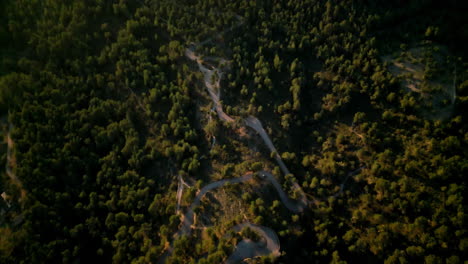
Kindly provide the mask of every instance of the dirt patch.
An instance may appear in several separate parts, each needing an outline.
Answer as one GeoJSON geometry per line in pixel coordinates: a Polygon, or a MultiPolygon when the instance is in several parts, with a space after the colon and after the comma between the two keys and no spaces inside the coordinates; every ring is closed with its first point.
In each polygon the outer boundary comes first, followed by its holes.
{"type": "Polygon", "coordinates": [[[423,109],[421,114],[430,119],[447,119],[451,115],[456,96],[456,88],[455,84],[456,74],[456,70],[448,62],[449,55],[447,50],[442,46],[431,45],[433,46],[416,47],[390,55],[383,56],[382,60],[388,64],[388,71],[398,79],[402,87],[408,92],[413,92],[420,95],[424,104],[423,109]]]}
{"type": "Polygon", "coordinates": [[[240,136],[240,137],[244,138],[242,137],[246,137],[248,136],[247,131],[247,129],[243,126],[241,127],[237,130],[237,132],[240,136]]]}

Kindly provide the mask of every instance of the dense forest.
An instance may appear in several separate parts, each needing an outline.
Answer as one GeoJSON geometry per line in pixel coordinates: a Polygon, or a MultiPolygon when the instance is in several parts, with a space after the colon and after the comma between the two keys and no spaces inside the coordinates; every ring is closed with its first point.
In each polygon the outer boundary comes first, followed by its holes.
{"type": "Polygon", "coordinates": [[[64,0],[4,0],[0,2],[0,160],[0,206],[0,263],[233,263],[245,260],[254,263],[467,263],[468,257],[467,188],[465,178],[468,173],[468,48],[468,10],[461,0],[364,1],[354,0],[248,0],[64,0]]]}

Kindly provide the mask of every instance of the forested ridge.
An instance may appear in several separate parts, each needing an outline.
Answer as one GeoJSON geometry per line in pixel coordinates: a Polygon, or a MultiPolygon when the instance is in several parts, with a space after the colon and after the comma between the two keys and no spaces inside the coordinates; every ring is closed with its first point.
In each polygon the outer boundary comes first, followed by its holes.
{"type": "Polygon", "coordinates": [[[0,125],[0,163],[7,166],[0,171],[0,263],[231,263],[249,249],[256,252],[251,263],[465,263],[468,259],[466,176],[468,172],[468,135],[466,110],[468,106],[467,11],[462,1],[395,1],[317,0],[289,1],[165,0],[111,1],[5,0],[0,3],[0,125]],[[247,120],[260,121],[278,153],[273,152],[261,132],[247,120]],[[221,119],[220,105],[232,122],[221,119]],[[193,202],[193,219],[187,220],[193,202]],[[218,89],[215,97],[209,87],[218,89]],[[285,163],[287,174],[278,159],[285,163]]]}

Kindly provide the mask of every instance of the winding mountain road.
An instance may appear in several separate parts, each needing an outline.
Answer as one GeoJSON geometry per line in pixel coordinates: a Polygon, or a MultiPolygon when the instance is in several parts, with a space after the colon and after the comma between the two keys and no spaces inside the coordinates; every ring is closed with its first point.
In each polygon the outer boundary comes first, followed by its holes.
{"type": "MultiPolygon", "coordinates": [[[[260,235],[264,241],[263,243],[245,239],[238,243],[235,250],[228,258],[226,264],[237,263],[248,258],[272,254],[279,257],[280,244],[279,240],[275,232],[270,228],[253,224],[249,222],[244,222],[234,227],[235,231],[239,232],[245,227],[249,227],[260,235]]],[[[221,91],[220,83],[224,72],[218,68],[210,65],[212,70],[205,66],[202,58],[195,53],[197,45],[193,45],[185,50],[185,56],[189,59],[196,62],[200,71],[204,76],[204,83],[214,105],[213,107],[217,114],[220,120],[230,123],[236,120],[224,112],[220,101],[221,91]]],[[[178,231],[174,235],[174,239],[184,235],[190,236],[194,219],[194,210],[200,204],[201,200],[207,192],[220,187],[226,184],[234,184],[248,181],[253,178],[253,173],[248,173],[240,177],[229,179],[225,179],[211,183],[202,188],[197,194],[188,210],[182,217],[182,223],[178,231]]],[[[291,177],[292,184],[294,191],[300,195],[299,201],[290,199],[276,179],[269,171],[259,171],[258,173],[262,178],[271,182],[285,207],[292,212],[297,213],[303,212],[310,202],[307,198],[305,193],[297,182],[294,177],[291,177]]],[[[260,136],[270,151],[274,153],[274,158],[285,175],[289,175],[290,171],[288,169],[262,125],[260,121],[255,116],[250,116],[244,119],[245,125],[256,131],[260,136]]],[[[347,179],[362,169],[362,167],[348,174],[345,180],[340,186],[340,191],[334,195],[336,197],[342,193],[347,179]]],[[[164,263],[166,257],[172,253],[172,243],[169,248],[161,258],[158,263],[164,263]]],[[[234,26],[211,38],[199,43],[198,46],[203,45],[209,42],[214,38],[233,28],[234,26]]],[[[222,58],[210,57],[213,60],[218,60],[223,64],[227,61],[222,58]]],[[[181,192],[178,191],[178,207],[180,203],[181,192]]],[[[182,183],[178,185],[183,188],[182,183]]],[[[317,199],[312,202],[317,203],[317,199]]]]}
{"type": "Polygon", "coordinates": [[[228,179],[224,179],[219,181],[213,182],[205,186],[198,192],[191,205],[183,217],[182,224],[179,230],[175,236],[178,237],[185,235],[189,236],[191,232],[191,227],[194,221],[194,212],[195,208],[199,206],[201,199],[205,196],[207,192],[211,191],[213,189],[218,188],[226,184],[231,184],[240,183],[252,179],[253,175],[251,172],[245,175],[237,178],[228,179]]]}
{"type": "MultiPolygon", "coordinates": [[[[194,219],[194,210],[199,206],[202,199],[208,192],[214,189],[219,188],[227,184],[235,184],[245,182],[253,179],[254,173],[249,173],[237,178],[225,179],[208,184],[199,190],[191,205],[187,211],[182,217],[182,223],[178,231],[174,235],[174,239],[178,238],[184,235],[190,236],[194,219]]],[[[231,261],[234,259],[239,259],[252,258],[252,252],[256,252],[262,255],[267,255],[279,251],[279,241],[274,231],[268,228],[256,225],[246,222],[243,226],[249,226],[267,240],[266,246],[262,246],[265,249],[260,249],[261,246],[253,242],[244,241],[240,248],[237,248],[235,252],[236,256],[231,261]],[[257,245],[250,250],[247,250],[247,245],[253,245],[257,245]]],[[[270,181],[275,188],[281,200],[285,206],[287,208],[291,211],[297,213],[302,212],[304,208],[295,202],[291,201],[273,175],[266,171],[259,171],[258,174],[264,179],[270,181]]],[[[164,263],[165,258],[172,252],[172,244],[168,250],[159,261],[159,263],[164,263]]]]}
{"type": "Polygon", "coordinates": [[[223,110],[222,104],[220,102],[220,83],[223,73],[223,72],[216,68],[212,71],[203,65],[203,60],[198,56],[196,56],[193,50],[189,48],[187,48],[185,53],[186,57],[196,62],[200,71],[204,74],[204,83],[211,98],[214,104],[214,108],[218,115],[220,119],[226,122],[234,122],[234,119],[225,113],[223,110]],[[217,76],[217,78],[214,77],[217,76]]]}
{"type": "MultiPolygon", "coordinates": [[[[241,225],[248,225],[259,234],[267,241],[266,245],[261,245],[249,240],[244,240],[239,243],[233,253],[228,259],[226,263],[235,263],[248,258],[270,254],[279,255],[280,244],[275,232],[269,228],[255,225],[248,222],[241,225]]],[[[221,91],[220,83],[224,72],[217,68],[209,69],[203,63],[201,56],[197,56],[194,52],[196,45],[191,48],[187,48],[184,55],[189,59],[196,62],[200,71],[204,76],[204,83],[208,93],[212,100],[216,112],[220,120],[230,123],[236,121],[224,112],[220,101],[221,91]]],[[[185,235],[190,235],[194,219],[194,210],[199,204],[204,195],[211,190],[222,186],[227,183],[240,183],[252,179],[254,174],[250,173],[241,177],[232,179],[227,179],[211,183],[201,189],[195,198],[194,201],[183,217],[182,224],[178,232],[174,235],[176,238],[185,235]]],[[[298,202],[290,200],[276,179],[270,172],[264,171],[257,172],[272,183],[285,207],[295,213],[301,213],[307,206],[308,202],[304,193],[295,180],[293,183],[294,189],[299,191],[301,198],[298,202]]],[[[267,146],[271,151],[276,153],[275,158],[285,175],[290,174],[288,169],[278,154],[276,149],[257,118],[250,116],[244,120],[245,124],[253,129],[260,135],[267,146]]],[[[160,263],[172,252],[172,245],[169,249],[161,258],[160,263]]],[[[220,58],[223,63],[227,61],[220,58]]],[[[208,42],[204,41],[201,45],[208,42]]],[[[218,58],[211,58],[215,60],[218,58]]]]}
{"type": "Polygon", "coordinates": [[[245,222],[232,227],[236,232],[240,232],[243,228],[247,227],[257,232],[261,236],[263,241],[257,242],[253,241],[249,239],[244,239],[238,243],[234,252],[230,255],[226,261],[226,264],[231,264],[238,263],[248,258],[252,258],[272,254],[277,257],[280,255],[280,242],[276,232],[271,229],[267,227],[253,224],[249,222],[245,222]]]}
{"type": "MultiPolygon", "coordinates": [[[[290,172],[280,156],[274,145],[266,132],[263,127],[260,121],[256,117],[250,116],[244,120],[246,125],[255,130],[259,134],[270,151],[274,153],[274,157],[284,174],[285,175],[291,174],[290,172]]],[[[297,182],[293,176],[292,178],[292,182],[294,190],[299,192],[301,197],[299,202],[304,209],[309,202],[307,199],[305,194],[300,186],[297,182]]]]}

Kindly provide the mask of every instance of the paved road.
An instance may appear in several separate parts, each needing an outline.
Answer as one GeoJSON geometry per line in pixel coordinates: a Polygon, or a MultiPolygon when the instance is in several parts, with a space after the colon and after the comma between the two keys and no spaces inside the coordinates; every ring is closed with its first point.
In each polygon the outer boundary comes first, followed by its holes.
{"type": "MultiPolygon", "coordinates": [[[[190,235],[191,231],[191,227],[194,221],[194,209],[199,206],[201,200],[206,194],[208,192],[216,188],[222,187],[224,185],[229,183],[230,184],[241,183],[253,179],[253,173],[248,173],[238,178],[224,179],[219,181],[213,182],[205,186],[198,192],[191,205],[183,217],[182,224],[179,230],[175,236],[179,237],[183,235],[190,235]]],[[[275,188],[280,198],[283,203],[290,211],[297,212],[301,212],[304,208],[296,203],[290,200],[274,176],[270,173],[266,171],[259,171],[258,174],[263,175],[266,180],[270,181],[275,188]]]]}
{"type": "MultiPolygon", "coordinates": [[[[261,243],[245,239],[238,243],[235,250],[225,263],[236,263],[248,258],[272,254],[279,257],[280,242],[275,232],[267,227],[255,225],[249,222],[245,222],[233,228],[238,232],[244,227],[248,226],[260,234],[265,241],[266,246],[261,243]]],[[[187,48],[184,55],[191,60],[196,62],[200,71],[203,73],[205,86],[213,102],[215,111],[220,119],[226,122],[234,122],[234,119],[225,113],[220,101],[221,91],[220,83],[223,73],[219,68],[213,67],[210,69],[205,66],[201,57],[196,55],[194,51],[197,45],[193,45],[193,48],[187,48]]],[[[190,207],[182,218],[182,224],[179,230],[174,236],[176,238],[185,235],[190,235],[192,226],[194,221],[194,210],[199,204],[204,195],[209,191],[215,188],[218,188],[228,183],[239,183],[251,180],[253,176],[252,172],[238,178],[226,179],[211,183],[202,188],[198,193],[190,207]]],[[[290,199],[276,179],[269,171],[259,171],[259,175],[270,181],[276,190],[283,204],[291,211],[295,213],[303,212],[309,203],[308,199],[300,186],[294,178],[292,180],[293,189],[300,195],[299,201],[294,201],[290,199]]],[[[250,116],[244,120],[245,125],[253,129],[259,134],[270,151],[275,153],[274,157],[284,174],[289,176],[289,171],[261,123],[256,117],[250,116]]],[[[333,196],[337,196],[343,192],[344,185],[349,177],[362,169],[362,168],[348,174],[345,180],[340,186],[340,191],[333,196]]],[[[172,245],[161,258],[159,263],[163,263],[168,255],[172,253],[172,245]]],[[[198,44],[203,45],[211,41],[213,37],[198,44]]],[[[220,59],[222,65],[226,61],[221,58],[210,58],[214,60],[220,59]]],[[[180,202],[181,192],[178,190],[178,206],[180,202]]],[[[216,37],[225,32],[219,33],[216,37]]],[[[317,199],[312,202],[317,203],[317,199]]],[[[178,184],[181,188],[181,183],[178,184]]],[[[226,30],[231,30],[232,28],[226,30]]]]}
{"type": "Polygon", "coordinates": [[[184,186],[185,185],[186,187],[190,187],[183,179],[181,175],[179,173],[178,178],[178,188],[176,196],[177,202],[177,206],[176,211],[177,215],[180,211],[180,205],[183,192],[184,186]]]}
{"type": "MultiPolygon", "coordinates": [[[[192,226],[194,222],[194,209],[199,206],[201,200],[206,194],[208,192],[216,188],[221,187],[226,184],[232,184],[245,182],[253,178],[253,173],[248,173],[240,177],[229,179],[225,179],[211,183],[203,187],[197,194],[188,210],[182,217],[182,223],[177,233],[173,236],[176,239],[184,235],[188,236],[191,234],[192,226]]],[[[237,248],[235,252],[235,256],[230,261],[241,258],[241,260],[247,258],[251,258],[254,252],[264,252],[260,255],[264,255],[276,252],[280,245],[278,240],[276,234],[272,234],[273,230],[265,227],[257,226],[248,222],[243,224],[244,226],[249,225],[253,226],[256,231],[267,241],[267,245],[262,247],[265,249],[261,249],[260,245],[253,242],[243,241],[241,245],[237,245],[237,248]]],[[[276,190],[283,204],[291,211],[295,213],[303,212],[305,206],[299,203],[290,200],[274,176],[270,173],[266,171],[259,171],[258,174],[266,180],[270,181],[276,190]]],[[[166,253],[161,258],[158,263],[164,263],[166,257],[172,253],[172,244],[166,253]]]]}
{"type": "Polygon", "coordinates": [[[289,210],[295,213],[299,213],[302,212],[306,208],[307,204],[301,200],[299,201],[291,200],[288,196],[284,191],[281,186],[276,179],[270,172],[266,171],[262,171],[258,174],[264,175],[272,184],[278,193],[282,202],[285,206],[289,210]]]}
{"type": "MultiPolygon", "coordinates": [[[[220,102],[220,90],[221,92],[220,82],[223,72],[219,69],[214,67],[213,71],[204,66],[200,57],[196,55],[192,49],[188,48],[185,53],[186,57],[197,62],[199,69],[204,75],[204,82],[208,92],[214,104],[214,107],[220,119],[227,122],[232,122],[235,120],[225,113],[220,102]],[[218,78],[212,77],[216,74],[218,78]]],[[[264,142],[270,150],[270,151],[275,153],[275,159],[285,175],[291,174],[290,172],[280,156],[274,145],[259,120],[256,117],[250,116],[244,120],[245,124],[255,130],[260,135],[264,142]]],[[[300,194],[300,203],[302,208],[306,207],[309,202],[299,184],[294,179],[292,182],[294,190],[300,194]]]]}
{"type": "Polygon", "coordinates": [[[251,172],[245,175],[237,178],[228,179],[224,179],[219,181],[213,182],[203,187],[197,194],[194,200],[188,210],[183,217],[182,224],[179,230],[174,236],[179,237],[183,235],[190,235],[191,231],[191,227],[194,221],[194,209],[199,206],[201,199],[205,196],[207,192],[211,191],[213,189],[218,188],[228,183],[232,184],[239,183],[252,179],[253,175],[251,172]]]}
{"type": "MultiPolygon", "coordinates": [[[[235,120],[225,113],[220,102],[220,92],[221,90],[220,83],[223,73],[220,69],[214,67],[213,71],[204,66],[200,57],[196,55],[192,49],[188,48],[184,54],[190,59],[197,62],[199,69],[204,75],[204,82],[208,92],[214,104],[214,107],[220,119],[227,122],[232,122],[235,120]],[[217,78],[212,77],[216,72],[217,78]]],[[[280,156],[274,145],[259,120],[256,117],[250,116],[244,120],[245,124],[255,130],[260,135],[264,142],[270,150],[270,151],[275,153],[275,159],[285,175],[291,174],[290,172],[280,156]]],[[[305,207],[308,203],[306,196],[298,183],[294,179],[292,183],[294,190],[299,192],[300,196],[300,203],[305,207]]]]}
{"type": "Polygon", "coordinates": [[[220,83],[223,73],[223,72],[216,68],[212,70],[207,68],[203,65],[203,61],[200,57],[196,55],[192,49],[187,48],[185,53],[186,57],[194,61],[196,61],[199,69],[204,75],[204,82],[208,92],[214,104],[214,108],[217,113],[219,118],[224,121],[229,122],[234,122],[234,119],[225,113],[223,110],[222,104],[220,102],[220,83]]]}
{"type": "MultiPolygon", "coordinates": [[[[270,152],[275,152],[274,157],[284,174],[285,175],[291,174],[290,172],[280,156],[274,145],[266,132],[263,127],[260,121],[256,117],[250,116],[244,120],[246,125],[250,127],[256,131],[260,135],[264,142],[267,147],[269,148],[270,152]]],[[[292,182],[294,190],[299,192],[300,196],[300,202],[304,208],[309,202],[307,199],[305,194],[300,186],[294,178],[292,178],[292,182]]]]}
{"type": "MultiPolygon", "coordinates": [[[[234,122],[234,119],[224,112],[220,100],[221,90],[220,83],[223,73],[219,68],[214,67],[210,69],[204,66],[201,57],[196,55],[194,51],[196,46],[186,49],[185,56],[191,60],[196,62],[200,71],[203,73],[205,86],[213,102],[215,111],[220,119],[226,122],[234,122]]],[[[271,231],[277,239],[276,233],[270,229],[270,236],[266,236],[266,227],[262,227],[256,226],[254,229],[258,231],[269,243],[265,248],[252,241],[246,240],[241,241],[237,246],[235,252],[229,258],[227,263],[231,263],[240,261],[244,259],[272,253],[279,252],[279,240],[274,241],[268,239],[272,236],[271,231]]],[[[191,231],[191,226],[193,223],[193,209],[198,206],[201,199],[208,191],[221,186],[228,182],[242,182],[252,178],[252,174],[248,174],[239,178],[233,179],[223,180],[209,184],[202,189],[184,216],[182,226],[175,236],[189,235],[191,231]]],[[[291,200],[271,173],[266,171],[261,171],[260,174],[272,183],[284,205],[291,211],[295,213],[300,213],[307,207],[308,201],[301,187],[293,180],[293,186],[295,190],[299,191],[301,197],[298,202],[291,200]]],[[[245,119],[245,124],[255,130],[260,135],[267,146],[271,151],[276,153],[275,158],[285,175],[291,174],[282,160],[266,132],[258,119],[252,116],[245,119]]],[[[172,253],[172,247],[168,250],[172,253]]],[[[165,259],[166,253],[162,259],[165,259]]],[[[222,58],[220,61],[225,62],[222,58]]],[[[218,58],[211,58],[215,60],[218,58]]],[[[205,44],[204,41],[201,45],[205,44]]]]}
{"type": "MultiPolygon", "coordinates": [[[[276,254],[279,250],[280,245],[277,237],[273,230],[266,227],[258,226],[247,222],[237,226],[239,230],[234,229],[238,232],[241,228],[240,227],[248,226],[255,230],[267,241],[266,246],[262,246],[254,242],[245,240],[238,245],[233,256],[229,258],[230,264],[233,261],[238,259],[243,260],[243,259],[261,255],[266,255],[271,253],[276,254]],[[253,255],[256,251],[259,255],[253,255]]],[[[211,190],[221,187],[226,184],[230,184],[241,183],[253,179],[253,173],[248,173],[240,177],[229,179],[225,179],[211,183],[205,186],[198,192],[191,205],[183,217],[182,223],[180,229],[174,236],[174,238],[178,238],[184,235],[189,236],[191,233],[192,227],[194,220],[194,209],[199,206],[202,198],[211,190]]],[[[257,174],[263,175],[264,179],[269,180],[273,185],[277,191],[283,204],[290,210],[294,212],[301,212],[304,208],[296,203],[291,201],[283,190],[280,185],[272,174],[266,171],[261,171],[257,174]]],[[[159,261],[159,263],[164,263],[165,259],[172,251],[172,245],[159,261]]]]}
{"type": "Polygon", "coordinates": [[[245,222],[232,227],[236,232],[240,232],[243,228],[248,227],[257,232],[261,236],[263,241],[257,242],[253,241],[249,239],[244,239],[238,243],[233,253],[229,257],[226,262],[226,264],[231,264],[238,263],[245,259],[250,258],[272,254],[275,256],[280,256],[280,242],[276,232],[271,229],[267,227],[253,224],[249,222],[245,222]]]}
{"type": "MultiPolygon", "coordinates": [[[[194,220],[194,211],[197,206],[199,206],[201,199],[205,196],[207,192],[213,189],[218,188],[228,183],[235,184],[233,183],[238,183],[246,181],[252,179],[253,175],[254,174],[250,173],[243,176],[236,178],[228,179],[224,179],[219,181],[213,182],[203,187],[197,194],[194,200],[189,208],[186,213],[182,217],[182,224],[178,231],[174,236],[174,240],[184,235],[189,236],[191,233],[191,228],[193,224],[194,220]]],[[[172,254],[172,242],[168,249],[161,257],[158,262],[159,264],[163,264],[168,256],[172,254]]]]}

